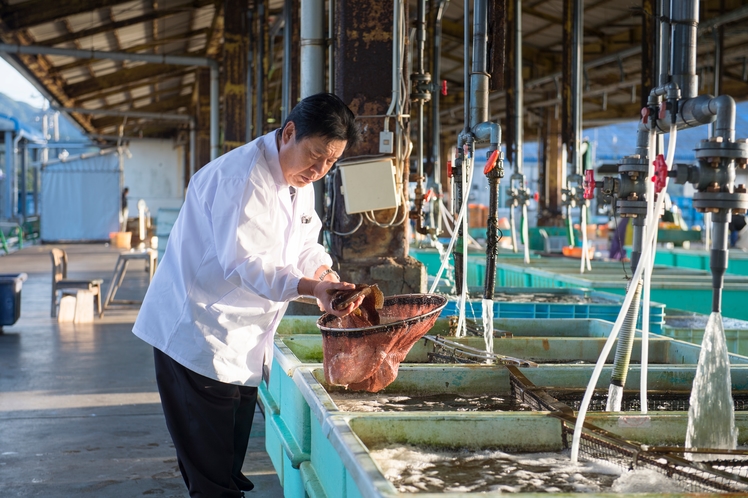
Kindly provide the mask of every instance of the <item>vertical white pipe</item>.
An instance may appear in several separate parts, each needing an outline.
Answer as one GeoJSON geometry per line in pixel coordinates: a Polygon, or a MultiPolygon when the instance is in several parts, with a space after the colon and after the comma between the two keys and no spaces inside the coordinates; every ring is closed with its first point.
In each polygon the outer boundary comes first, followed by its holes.
{"type": "Polygon", "coordinates": [[[210,152],[211,161],[215,159],[219,156],[219,132],[218,128],[219,124],[219,77],[218,64],[215,63],[210,65],[210,152]]]}
{"type": "Polygon", "coordinates": [[[12,218],[12,206],[11,202],[12,198],[12,181],[11,183],[14,156],[13,147],[12,131],[5,131],[5,180],[4,178],[5,187],[4,191],[5,197],[3,218],[8,219],[12,218]]]}
{"type": "Polygon", "coordinates": [[[325,9],[324,0],[301,0],[301,24],[300,28],[301,46],[300,56],[301,66],[301,99],[325,91],[324,62],[325,64],[324,15],[325,9]]]}
{"type": "Polygon", "coordinates": [[[189,150],[190,157],[189,164],[189,172],[188,183],[196,171],[196,159],[195,155],[196,153],[196,126],[194,118],[191,118],[189,124],[190,128],[189,139],[190,143],[189,150]]]}

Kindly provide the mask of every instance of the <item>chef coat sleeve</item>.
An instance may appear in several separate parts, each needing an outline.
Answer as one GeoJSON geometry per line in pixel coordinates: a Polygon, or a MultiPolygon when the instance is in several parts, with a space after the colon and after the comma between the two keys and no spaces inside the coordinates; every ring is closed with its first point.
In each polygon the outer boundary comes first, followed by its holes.
{"type": "Polygon", "coordinates": [[[218,181],[210,199],[206,199],[205,206],[208,211],[219,264],[224,269],[224,278],[267,299],[278,302],[287,301],[298,297],[298,283],[304,275],[300,269],[292,265],[284,265],[280,258],[285,242],[284,237],[273,223],[273,210],[278,209],[276,188],[252,183],[245,178],[223,178],[218,181]]]}
{"type": "Polygon", "coordinates": [[[318,239],[322,224],[318,214],[312,209],[310,212],[310,222],[302,225],[304,232],[304,245],[300,254],[298,266],[302,270],[303,274],[309,278],[313,278],[317,269],[322,266],[332,267],[332,259],[327,253],[322,245],[318,243],[318,239]]]}

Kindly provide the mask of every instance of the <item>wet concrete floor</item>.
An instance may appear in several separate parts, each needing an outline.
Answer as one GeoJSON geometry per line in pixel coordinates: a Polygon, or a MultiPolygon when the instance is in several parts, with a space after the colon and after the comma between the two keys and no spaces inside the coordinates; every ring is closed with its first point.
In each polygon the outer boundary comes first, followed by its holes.
{"type": "MultiPolygon", "coordinates": [[[[133,335],[131,329],[138,311],[137,307],[112,307],[92,324],[60,324],[50,317],[51,297],[51,262],[48,245],[37,245],[0,257],[0,274],[28,273],[28,279],[22,287],[21,317],[14,325],[5,327],[0,337],[0,497],[80,497],[115,498],[144,496],[187,497],[188,493],[178,470],[174,449],[166,428],[155,382],[152,349],[133,335]]],[[[264,447],[264,419],[257,409],[243,471],[256,486],[246,497],[281,497],[284,493],[264,447]]],[[[69,278],[102,278],[104,294],[108,288],[119,251],[101,244],[56,246],[66,250],[69,258],[69,278]]],[[[117,295],[117,299],[142,299],[147,287],[147,275],[143,260],[130,263],[123,285],[117,295]]]]}

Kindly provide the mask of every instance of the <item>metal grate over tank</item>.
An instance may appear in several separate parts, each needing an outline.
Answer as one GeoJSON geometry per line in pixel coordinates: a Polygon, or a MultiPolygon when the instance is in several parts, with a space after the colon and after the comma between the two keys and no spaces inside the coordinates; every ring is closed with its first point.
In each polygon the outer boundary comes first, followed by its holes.
{"type": "MultiPolygon", "coordinates": [[[[674,479],[690,492],[719,492],[748,493],[748,450],[687,449],[683,447],[654,447],[627,440],[600,428],[589,422],[585,422],[581,437],[579,451],[583,457],[615,464],[627,470],[636,468],[653,470],[674,479]],[[709,460],[691,461],[685,457],[690,453],[704,453],[709,455],[709,460]]],[[[544,389],[536,386],[515,367],[508,366],[512,394],[516,400],[537,410],[548,411],[561,420],[563,443],[566,448],[571,448],[576,420],[574,410],[565,402],[544,389]]],[[[683,399],[684,393],[657,393],[656,405],[668,407],[672,410],[688,409],[688,399],[683,399]]],[[[579,390],[569,401],[577,408],[585,392],[579,390]]],[[[590,410],[604,411],[605,400],[602,396],[595,406],[591,405],[590,410]]],[[[742,403],[748,400],[748,396],[743,393],[742,403]]],[[[634,403],[628,405],[633,408],[634,403]]]]}

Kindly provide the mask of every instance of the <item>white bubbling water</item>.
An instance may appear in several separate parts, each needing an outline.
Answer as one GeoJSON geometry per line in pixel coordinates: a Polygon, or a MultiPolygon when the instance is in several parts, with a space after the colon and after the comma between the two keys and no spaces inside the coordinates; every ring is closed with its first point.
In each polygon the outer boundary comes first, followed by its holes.
{"type": "MultiPolygon", "coordinates": [[[[735,427],[734,404],[731,392],[731,374],[721,313],[711,313],[707,323],[691,394],[686,442],[686,448],[706,448],[735,449],[737,445],[737,428],[735,427]]],[[[709,455],[690,454],[693,459],[710,459],[709,455]]]]}
{"type": "Polygon", "coordinates": [[[610,384],[606,408],[606,411],[621,411],[622,402],[623,398],[623,387],[612,384],[610,384]]]}
{"type": "Polygon", "coordinates": [[[568,451],[556,453],[523,453],[513,454],[492,450],[474,450],[451,451],[405,445],[382,447],[371,451],[371,455],[386,477],[399,492],[472,492],[515,493],[548,492],[598,493],[603,492],[632,493],[661,492],[664,488],[671,492],[685,491],[670,479],[653,471],[638,470],[626,472],[614,464],[595,462],[570,463],[568,451]]]}
{"type": "Polygon", "coordinates": [[[493,321],[494,316],[493,305],[493,300],[483,299],[482,302],[482,314],[486,352],[493,353],[494,349],[493,332],[494,334],[493,321]]]}

